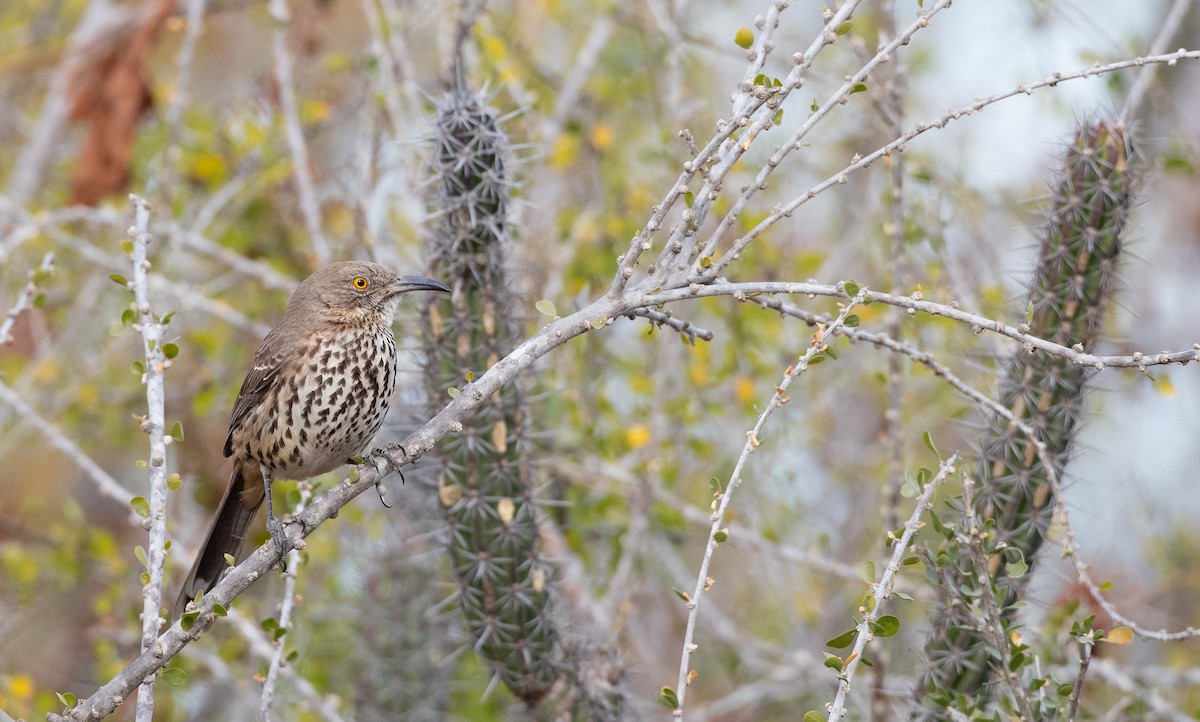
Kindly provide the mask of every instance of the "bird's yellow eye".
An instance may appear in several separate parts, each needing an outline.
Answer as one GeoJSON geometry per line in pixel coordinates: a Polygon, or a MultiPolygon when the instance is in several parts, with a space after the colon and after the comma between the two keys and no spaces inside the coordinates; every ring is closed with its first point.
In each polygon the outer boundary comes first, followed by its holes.
{"type": "Polygon", "coordinates": [[[369,281],[365,277],[360,276],[353,278],[352,283],[355,288],[359,290],[365,290],[369,285],[369,281]]]}

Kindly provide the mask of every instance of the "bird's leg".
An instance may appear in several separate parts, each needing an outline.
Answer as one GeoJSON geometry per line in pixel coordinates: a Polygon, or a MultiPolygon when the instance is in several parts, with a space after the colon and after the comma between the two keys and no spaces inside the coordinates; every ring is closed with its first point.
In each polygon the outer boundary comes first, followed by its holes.
{"type": "Polygon", "coordinates": [[[286,543],[287,539],[284,530],[284,524],[274,516],[271,487],[272,479],[270,470],[260,465],[260,467],[264,482],[267,513],[266,528],[275,544],[278,555],[278,561],[281,571],[286,572],[286,543]]]}

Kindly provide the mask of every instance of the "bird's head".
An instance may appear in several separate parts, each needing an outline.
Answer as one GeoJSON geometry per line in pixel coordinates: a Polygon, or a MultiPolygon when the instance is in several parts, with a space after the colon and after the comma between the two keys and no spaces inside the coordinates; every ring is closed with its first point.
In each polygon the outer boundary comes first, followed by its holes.
{"type": "Polygon", "coordinates": [[[451,292],[450,288],[434,279],[419,275],[401,275],[387,266],[367,261],[345,261],[327,265],[314,272],[296,288],[285,314],[296,315],[314,314],[309,322],[320,320],[358,324],[367,323],[391,324],[400,296],[413,291],[432,291],[451,292]]]}

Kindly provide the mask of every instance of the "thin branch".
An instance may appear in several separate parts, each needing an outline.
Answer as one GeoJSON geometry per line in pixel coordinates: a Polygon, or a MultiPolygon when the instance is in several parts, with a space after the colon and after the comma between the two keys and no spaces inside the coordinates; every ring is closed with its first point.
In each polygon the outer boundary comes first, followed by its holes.
{"type": "MultiPolygon", "coordinates": [[[[969,325],[974,333],[993,332],[1020,342],[1026,352],[1041,351],[1063,358],[1077,365],[1087,366],[1100,370],[1111,367],[1134,368],[1143,372],[1150,366],[1177,364],[1185,365],[1193,361],[1200,361],[1200,343],[1195,343],[1188,351],[1174,352],[1167,350],[1157,353],[1136,352],[1130,355],[1097,355],[1084,352],[1080,346],[1069,348],[1030,334],[1024,324],[1016,327],[976,314],[962,311],[955,305],[924,301],[920,292],[905,296],[872,291],[866,299],[866,303],[879,302],[917,312],[948,318],[969,325]]],[[[689,299],[729,295],[740,301],[750,300],[755,294],[788,294],[847,298],[840,286],[807,282],[756,282],[734,283],[719,279],[710,283],[692,283],[684,287],[646,293],[643,298],[646,306],[656,306],[689,299]]]]}
{"type": "Polygon", "coordinates": [[[752,429],[746,433],[747,439],[723,490],[714,493],[713,510],[708,538],[693,592],[687,601],[688,615],[681,656],[679,674],[676,690],[677,699],[676,714],[680,719],[685,706],[686,690],[690,680],[690,655],[695,650],[694,635],[701,598],[713,583],[707,573],[717,546],[728,537],[728,531],[722,528],[734,491],[742,482],[741,474],[750,456],[760,445],[760,435],[767,421],[776,409],[790,401],[786,391],[795,379],[806,371],[813,358],[827,349],[827,340],[837,328],[843,326],[852,309],[863,301],[868,294],[864,287],[845,305],[832,323],[813,334],[812,341],[793,365],[788,368],[752,429]]]}
{"type": "MultiPolygon", "coordinates": [[[[286,666],[283,655],[288,635],[291,628],[291,618],[296,599],[295,586],[297,575],[302,562],[302,556],[298,547],[289,552],[278,626],[284,633],[273,641],[274,648],[270,656],[268,671],[263,684],[260,705],[260,720],[270,720],[270,708],[281,666],[286,666]]],[[[312,497],[313,487],[311,481],[298,482],[299,501],[294,511],[298,513],[303,511],[312,497]]]]}
{"type": "MultiPolygon", "coordinates": [[[[132,241],[133,280],[129,283],[134,295],[139,320],[137,328],[143,340],[145,367],[142,380],[146,387],[148,414],[142,419],[141,428],[150,438],[149,476],[150,490],[148,525],[149,536],[146,554],[148,573],[143,589],[141,649],[143,653],[152,649],[164,619],[160,613],[166,544],[166,498],[167,494],[164,372],[170,363],[164,352],[164,326],[151,307],[148,277],[151,264],[148,259],[148,249],[151,239],[148,231],[150,207],[146,201],[136,196],[129,196],[135,210],[135,224],[128,230],[132,241]]],[[[137,722],[152,722],[154,710],[154,675],[149,675],[143,680],[137,696],[136,715],[137,722]]]]}
{"type": "Polygon", "coordinates": [[[845,706],[856,671],[862,661],[867,644],[875,638],[879,618],[886,601],[893,596],[896,576],[900,569],[908,549],[918,531],[924,524],[922,517],[931,507],[935,491],[955,470],[958,455],[954,454],[948,459],[942,461],[938,472],[923,489],[899,539],[894,539],[891,557],[878,582],[872,584],[870,596],[872,604],[864,604],[867,609],[857,627],[854,646],[843,662],[837,693],[829,709],[828,721],[837,722],[845,713],[845,706]]]}
{"type": "Polygon", "coordinates": [[[131,524],[142,527],[143,519],[130,508],[129,503],[133,495],[54,424],[42,416],[19,395],[2,381],[0,381],[0,401],[10,406],[23,420],[40,432],[50,445],[62,452],[91,480],[102,497],[109,499],[120,505],[126,513],[131,524]]]}
{"type": "Polygon", "coordinates": [[[791,152],[804,147],[803,139],[823,118],[837,108],[845,104],[847,100],[877,67],[891,61],[897,51],[908,44],[917,33],[928,27],[933,17],[950,6],[953,0],[940,0],[929,8],[919,13],[917,18],[901,33],[878,51],[873,58],[845,80],[837,90],[793,132],[787,140],[778,147],[759,171],[753,182],[746,184],[739,196],[713,233],[709,237],[697,258],[686,260],[693,263],[693,273],[703,272],[713,278],[726,268],[736,257],[737,253],[731,250],[706,269],[700,265],[703,258],[712,258],[725,235],[734,224],[749,200],[761,189],[765,188],[769,177],[791,152]]]}
{"type": "MultiPolygon", "coordinates": [[[[323,697],[308,679],[298,674],[292,665],[281,665],[280,673],[317,714],[328,722],[344,722],[344,718],[340,714],[333,699],[323,697]]],[[[260,624],[248,619],[236,609],[229,609],[227,620],[246,641],[251,652],[265,660],[270,660],[275,652],[275,645],[266,638],[260,624]]]]}
{"type": "MultiPolygon", "coordinates": [[[[677,254],[683,250],[683,236],[702,221],[707,210],[716,199],[716,189],[759,133],[772,123],[773,112],[760,114],[753,122],[750,118],[769,101],[781,103],[792,90],[803,86],[802,76],[822,50],[837,41],[836,29],[851,16],[862,0],[848,0],[835,13],[827,15],[822,30],[806,52],[796,54],[793,58],[795,65],[781,85],[759,99],[756,95],[752,103],[730,121],[718,123],[718,131],[703,148],[698,151],[691,160],[684,162],[682,171],[665,197],[653,210],[646,224],[633,238],[627,251],[617,258],[618,269],[609,291],[610,296],[620,295],[633,276],[641,254],[652,248],[652,238],[661,227],[667,215],[687,190],[687,185],[697,173],[702,173],[705,179],[700,192],[695,195],[695,211],[690,209],[685,213],[684,220],[667,241],[663,254],[677,254]],[[740,131],[744,139],[741,143],[726,144],[733,134],[740,131]],[[717,160],[713,168],[707,166],[717,160]]],[[[658,265],[664,268],[670,261],[670,257],[660,256],[658,265]]],[[[654,274],[657,266],[649,271],[654,274]]]]}
{"type": "Polygon", "coordinates": [[[679,333],[687,340],[694,344],[696,337],[709,342],[714,338],[713,331],[696,326],[689,321],[676,318],[668,311],[662,311],[646,308],[632,310],[628,316],[629,318],[640,317],[646,318],[653,324],[659,326],[666,326],[679,333]]]}
{"type": "Polygon", "coordinates": [[[1077,641],[1080,665],[1069,700],[1068,715],[1068,722],[1075,722],[1079,704],[1087,672],[1092,658],[1093,644],[1077,641]]]}
{"type": "Polygon", "coordinates": [[[310,239],[313,255],[317,265],[326,265],[332,258],[331,251],[322,230],[320,209],[309,163],[308,151],[302,128],[292,69],[292,59],[287,47],[287,39],[290,17],[286,0],[269,0],[269,10],[274,26],[272,33],[274,72],[280,95],[280,109],[289,150],[292,157],[293,171],[296,182],[300,207],[310,239]]]}
{"type": "Polygon", "coordinates": [[[1180,60],[1200,58],[1200,51],[1181,50],[1171,53],[1123,60],[1103,65],[1098,64],[1068,73],[1057,72],[1042,80],[1023,84],[945,113],[929,123],[920,123],[899,137],[866,155],[855,154],[853,162],[787,203],[775,207],[772,213],[739,239],[707,268],[693,268],[692,280],[703,281],[717,277],[732,261],[737,259],[751,242],[782,219],[790,217],[798,208],[830,188],[847,182],[848,175],[871,166],[875,161],[901,151],[915,138],[930,130],[943,128],[951,122],[974,114],[999,101],[1021,95],[1030,95],[1038,89],[1055,86],[1065,81],[1094,77],[1119,70],[1161,63],[1173,66],[1180,60]]]}
{"type": "MultiPolygon", "coordinates": [[[[1193,5],[1193,0],[1175,0],[1160,26],[1158,31],[1149,48],[1148,55],[1158,55],[1163,53],[1170,42],[1175,37],[1193,5]]],[[[1126,122],[1132,121],[1142,104],[1152,84],[1157,66],[1147,65],[1139,71],[1118,116],[1121,121],[1126,122]]]]}
{"type": "Polygon", "coordinates": [[[955,530],[957,540],[969,553],[977,577],[980,593],[977,598],[983,618],[975,620],[980,633],[987,642],[989,648],[999,655],[996,666],[1004,677],[1023,720],[1034,720],[1031,703],[1024,685],[1013,669],[1010,642],[1004,635],[1005,624],[992,583],[987,556],[983,547],[984,532],[979,525],[974,503],[974,480],[968,475],[963,476],[963,503],[966,528],[955,530]]]}
{"type": "Polygon", "coordinates": [[[18,317],[24,312],[32,307],[36,298],[39,283],[54,273],[54,255],[51,251],[44,255],[39,268],[28,272],[26,284],[19,293],[13,306],[9,309],[0,325],[0,346],[9,345],[13,340],[11,333],[18,317]]]}
{"type": "Polygon", "coordinates": [[[158,174],[158,183],[163,198],[173,199],[176,188],[176,180],[181,152],[182,118],[184,109],[190,100],[190,86],[196,45],[203,30],[205,8],[207,0],[186,0],[186,31],[178,52],[176,61],[177,71],[176,85],[169,101],[165,121],[167,129],[167,140],[165,152],[166,161],[162,164],[158,174]]]}

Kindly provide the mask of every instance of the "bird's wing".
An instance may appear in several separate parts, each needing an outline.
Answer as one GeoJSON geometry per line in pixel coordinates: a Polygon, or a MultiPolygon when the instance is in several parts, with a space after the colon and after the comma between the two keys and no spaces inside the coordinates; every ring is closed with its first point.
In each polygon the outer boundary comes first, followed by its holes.
{"type": "Polygon", "coordinates": [[[280,372],[294,355],[295,344],[284,341],[274,329],[264,340],[257,351],[251,366],[245,378],[232,412],[228,433],[223,452],[225,457],[230,457],[233,452],[232,445],[233,433],[241,424],[251,409],[255,408],[269,394],[280,378],[280,372]]]}

